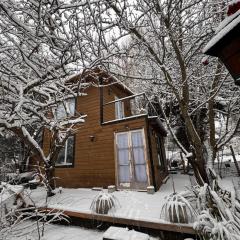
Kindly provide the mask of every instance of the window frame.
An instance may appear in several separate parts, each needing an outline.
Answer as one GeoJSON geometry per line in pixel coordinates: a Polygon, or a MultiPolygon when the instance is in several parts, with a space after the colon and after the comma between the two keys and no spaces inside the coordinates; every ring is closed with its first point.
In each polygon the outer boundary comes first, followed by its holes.
{"type": "Polygon", "coordinates": [[[74,136],[70,136],[66,141],[64,147],[63,146],[64,152],[64,163],[61,164],[57,163],[58,159],[55,161],[55,167],[58,168],[74,168],[75,158],[75,149],[76,143],[75,145],[76,137],[74,136]],[[73,138],[73,143],[72,158],[72,163],[70,164],[66,162],[67,156],[67,150],[66,146],[68,146],[68,142],[69,138],[73,138]]]}
{"type": "MultiPolygon", "coordinates": [[[[123,119],[125,118],[125,114],[124,103],[123,101],[119,101],[115,102],[115,119],[123,119]]],[[[115,95],[115,101],[120,99],[119,97],[115,95]]]]}
{"type": "MultiPolygon", "coordinates": [[[[151,184],[150,183],[149,168],[148,162],[147,145],[146,139],[145,132],[144,128],[135,128],[137,129],[132,129],[128,131],[118,131],[114,132],[114,144],[115,164],[115,172],[116,170],[115,179],[118,188],[121,189],[125,189],[123,188],[130,189],[128,188],[135,189],[146,189],[147,185],[151,184]],[[122,183],[120,182],[119,171],[119,159],[118,151],[119,153],[118,140],[118,135],[122,135],[120,134],[127,134],[128,148],[125,149],[128,149],[129,166],[130,176],[130,182],[128,183],[126,182],[122,183]],[[143,141],[141,148],[143,149],[144,159],[145,163],[139,164],[135,161],[133,154],[132,134],[133,132],[141,132],[142,141],[143,141]],[[138,179],[135,176],[136,172],[135,167],[137,165],[145,165],[146,177],[146,182],[142,182],[136,180],[138,179]]],[[[120,150],[124,149],[126,148],[120,148],[120,150]]],[[[140,147],[139,145],[137,148],[140,147]]]]}

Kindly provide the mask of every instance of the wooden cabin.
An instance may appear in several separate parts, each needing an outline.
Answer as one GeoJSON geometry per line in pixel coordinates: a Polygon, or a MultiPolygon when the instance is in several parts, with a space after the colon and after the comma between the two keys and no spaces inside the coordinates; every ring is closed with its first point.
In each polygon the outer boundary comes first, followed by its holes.
{"type": "MultiPolygon", "coordinates": [[[[57,186],[76,188],[83,187],[107,187],[114,184],[119,189],[124,189],[145,190],[148,186],[153,185],[157,191],[163,180],[167,175],[167,165],[164,144],[164,138],[167,134],[159,118],[151,108],[151,104],[147,99],[145,93],[135,94],[128,88],[114,77],[102,70],[98,69],[93,71],[88,71],[83,75],[77,75],[68,80],[68,84],[72,84],[80,81],[92,84],[83,91],[88,94],[68,101],[70,111],[87,115],[85,122],[79,129],[76,135],[69,138],[59,155],[56,164],[56,168],[57,186]],[[151,113],[151,117],[146,110],[146,107],[151,113]]],[[[46,133],[43,142],[44,151],[48,151],[49,145],[49,139],[46,133]]],[[[56,113],[60,116],[63,112],[63,108],[56,113]]]]}

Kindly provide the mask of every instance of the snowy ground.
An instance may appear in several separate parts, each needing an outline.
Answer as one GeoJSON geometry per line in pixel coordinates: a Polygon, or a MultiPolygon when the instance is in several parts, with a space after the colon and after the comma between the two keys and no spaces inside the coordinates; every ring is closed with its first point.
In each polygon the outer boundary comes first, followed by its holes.
{"type": "MultiPolygon", "coordinates": [[[[173,186],[177,192],[184,191],[186,187],[191,185],[190,177],[188,175],[184,175],[180,174],[172,174],[166,184],[163,184],[159,191],[152,195],[145,193],[147,192],[125,191],[117,191],[112,194],[119,200],[121,207],[114,212],[109,213],[113,216],[133,219],[145,220],[151,222],[164,222],[164,220],[160,218],[161,209],[164,202],[164,198],[173,192],[173,186]]],[[[90,206],[92,201],[99,192],[88,189],[63,189],[61,194],[59,192],[48,200],[48,207],[63,210],[67,210],[76,212],[91,213],[90,206]]],[[[80,227],[57,225],[47,225],[45,231],[44,237],[40,240],[45,240],[49,239],[54,240],[62,240],[66,239],[77,240],[81,239],[88,240],[101,240],[104,232],[96,230],[80,227]]],[[[29,221],[23,223],[19,223],[11,230],[9,234],[3,234],[8,237],[3,240],[33,240],[38,239],[38,232],[36,227],[36,223],[29,221]]],[[[31,198],[38,207],[46,206],[46,191],[41,186],[36,189],[29,192],[31,198]]],[[[221,179],[219,184],[225,189],[231,191],[233,188],[233,177],[221,179]]],[[[156,240],[159,238],[153,238],[152,236],[151,240],[156,240]]]]}
{"type": "MultiPolygon", "coordinates": [[[[53,224],[55,225],[52,224],[45,226],[45,229],[43,237],[41,237],[41,240],[102,240],[104,232],[92,229],[83,228],[83,227],[68,226],[53,224]]],[[[6,238],[3,239],[5,240],[34,240],[39,239],[38,236],[38,232],[36,222],[33,222],[29,221],[20,224],[15,227],[8,233],[6,238]]],[[[156,238],[150,237],[150,240],[157,240],[160,238],[156,238]]],[[[41,224],[40,226],[40,234],[42,229],[41,224]]],[[[1,237],[0,235],[0,239],[2,239],[1,237]]]]}
{"type": "MultiPolygon", "coordinates": [[[[164,202],[164,198],[173,192],[173,183],[176,190],[178,192],[185,190],[185,186],[190,186],[189,176],[187,175],[175,174],[177,175],[171,175],[169,179],[166,184],[163,184],[159,191],[152,195],[145,193],[147,192],[127,191],[117,191],[112,194],[119,200],[121,207],[114,212],[108,213],[115,217],[119,217],[138,220],[144,220],[156,222],[163,222],[164,220],[160,219],[160,215],[162,206],[164,202]]],[[[99,192],[88,189],[63,189],[62,193],[57,193],[54,197],[49,198],[48,203],[48,207],[63,210],[86,213],[91,213],[90,206],[92,201],[99,192]]],[[[40,187],[35,190],[31,192],[31,198],[33,199],[37,206],[42,207],[46,206],[45,199],[45,192],[43,188],[40,187]]]]}
{"type": "MultiPolygon", "coordinates": [[[[185,190],[185,186],[190,186],[189,176],[180,174],[172,174],[166,184],[163,184],[159,191],[152,195],[145,193],[147,192],[127,191],[117,191],[112,194],[119,200],[121,207],[114,212],[108,213],[113,216],[134,219],[138,219],[157,222],[164,222],[160,217],[161,208],[164,202],[164,198],[173,192],[173,185],[175,190],[179,192],[185,190]]],[[[94,191],[90,189],[85,189],[62,189],[62,193],[57,192],[55,196],[48,198],[48,207],[53,208],[78,212],[91,213],[90,206],[95,196],[99,194],[99,191],[94,191]]],[[[45,231],[44,237],[40,240],[45,240],[49,239],[54,240],[62,240],[66,239],[77,240],[81,239],[86,240],[101,240],[104,232],[91,229],[87,229],[80,227],[57,225],[47,225],[45,231]]],[[[36,225],[36,222],[27,221],[22,223],[17,223],[9,233],[5,233],[0,236],[0,239],[9,240],[32,240],[38,239],[38,233],[36,225]]],[[[46,192],[43,187],[39,187],[35,190],[26,190],[32,200],[37,206],[42,207],[46,206],[46,192]]],[[[155,240],[160,239],[151,237],[151,240],[155,240]]]]}

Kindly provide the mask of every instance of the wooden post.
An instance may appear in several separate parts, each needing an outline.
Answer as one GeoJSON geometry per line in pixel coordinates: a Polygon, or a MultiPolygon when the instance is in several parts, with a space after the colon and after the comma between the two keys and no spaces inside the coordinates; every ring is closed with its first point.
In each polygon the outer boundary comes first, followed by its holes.
{"type": "Polygon", "coordinates": [[[103,110],[104,112],[103,107],[103,81],[102,77],[99,77],[100,91],[100,124],[101,126],[104,120],[103,117],[103,110]]]}
{"type": "Polygon", "coordinates": [[[240,176],[240,169],[238,164],[236,158],[232,145],[230,145],[230,148],[234,162],[238,173],[238,176],[240,176]]]}
{"type": "Polygon", "coordinates": [[[155,176],[155,172],[152,151],[152,144],[150,132],[150,125],[148,117],[146,117],[146,125],[147,139],[147,143],[145,144],[148,144],[149,152],[150,168],[151,168],[152,184],[154,187],[156,191],[157,189],[157,188],[155,176]]]}

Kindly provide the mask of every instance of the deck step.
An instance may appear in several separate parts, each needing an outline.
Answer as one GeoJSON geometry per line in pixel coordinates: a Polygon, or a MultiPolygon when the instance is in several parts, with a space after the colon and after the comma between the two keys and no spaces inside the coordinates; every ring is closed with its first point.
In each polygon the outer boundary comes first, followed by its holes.
{"type": "Polygon", "coordinates": [[[105,232],[103,236],[103,240],[148,240],[150,239],[148,234],[143,234],[145,233],[138,232],[134,230],[130,230],[127,228],[116,227],[110,226],[106,232],[105,232]]]}

